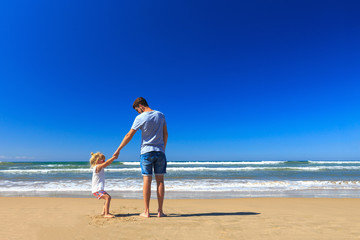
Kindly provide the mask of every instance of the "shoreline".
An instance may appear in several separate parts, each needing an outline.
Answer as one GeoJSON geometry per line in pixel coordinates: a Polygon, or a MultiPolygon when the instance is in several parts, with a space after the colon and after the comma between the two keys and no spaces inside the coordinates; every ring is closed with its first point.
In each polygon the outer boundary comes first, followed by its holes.
{"type": "MultiPolygon", "coordinates": [[[[204,199],[257,197],[317,197],[356,198],[360,197],[360,183],[359,179],[360,161],[324,161],[316,162],[308,161],[304,162],[298,161],[260,161],[246,162],[242,161],[230,162],[224,161],[202,162],[170,162],[168,166],[169,173],[165,177],[166,199],[191,199],[195,198],[204,199]]],[[[91,170],[86,162],[70,162],[39,163],[33,162],[14,164],[5,163],[1,165],[0,174],[0,196],[30,196],[53,197],[86,197],[91,196],[91,170]]],[[[140,168],[132,163],[110,165],[106,170],[106,189],[113,198],[129,198],[142,199],[143,180],[140,173],[140,168]]],[[[156,184],[153,180],[152,190],[156,190],[156,184]]]]}
{"type": "Polygon", "coordinates": [[[104,201],[93,198],[57,198],[35,197],[0,197],[0,213],[2,217],[0,221],[1,239],[96,239],[100,238],[113,239],[213,239],[310,239],[360,239],[360,199],[356,198],[243,198],[221,199],[165,199],[164,208],[167,218],[158,218],[154,217],[157,210],[157,200],[151,200],[150,209],[152,218],[147,219],[137,216],[143,209],[143,199],[115,199],[111,201],[110,212],[117,217],[113,219],[105,219],[99,215],[104,201]]]}
{"type": "MultiPolygon", "coordinates": [[[[165,199],[226,199],[249,198],[335,198],[351,198],[355,199],[360,198],[360,190],[338,190],[298,190],[276,191],[241,191],[237,192],[231,191],[218,192],[204,191],[166,191],[165,195],[165,199]]],[[[90,192],[78,191],[38,191],[9,191],[0,193],[0,197],[34,197],[67,198],[92,198],[93,196],[90,192]]],[[[142,199],[142,191],[118,191],[108,190],[107,192],[111,195],[113,199],[142,199]]],[[[151,195],[151,199],[156,199],[156,191],[152,190],[151,195]]]]}

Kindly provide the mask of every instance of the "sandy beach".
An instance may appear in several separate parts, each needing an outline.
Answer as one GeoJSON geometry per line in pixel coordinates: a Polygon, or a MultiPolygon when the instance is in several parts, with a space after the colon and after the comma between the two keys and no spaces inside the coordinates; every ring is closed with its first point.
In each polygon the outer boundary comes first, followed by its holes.
{"type": "Polygon", "coordinates": [[[166,200],[165,207],[168,218],[156,218],[157,200],[151,200],[152,218],[146,219],[138,216],[143,207],[143,201],[138,199],[112,199],[111,212],[117,216],[113,219],[105,219],[99,215],[104,201],[88,198],[54,198],[36,197],[32,198],[22,197],[1,197],[0,201],[1,205],[0,212],[1,216],[0,225],[1,232],[0,239],[328,239],[360,239],[360,199],[292,198],[252,198],[230,199],[204,199],[166,200]]]}

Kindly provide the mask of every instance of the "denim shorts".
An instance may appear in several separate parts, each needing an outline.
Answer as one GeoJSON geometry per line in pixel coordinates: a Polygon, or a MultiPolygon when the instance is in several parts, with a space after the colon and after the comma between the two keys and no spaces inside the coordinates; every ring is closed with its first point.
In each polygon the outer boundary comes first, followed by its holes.
{"type": "Polygon", "coordinates": [[[141,172],[143,176],[152,176],[153,172],[153,168],[154,170],[155,175],[161,175],[166,174],[167,161],[164,153],[159,151],[151,151],[153,152],[148,152],[140,156],[140,160],[141,172]]]}

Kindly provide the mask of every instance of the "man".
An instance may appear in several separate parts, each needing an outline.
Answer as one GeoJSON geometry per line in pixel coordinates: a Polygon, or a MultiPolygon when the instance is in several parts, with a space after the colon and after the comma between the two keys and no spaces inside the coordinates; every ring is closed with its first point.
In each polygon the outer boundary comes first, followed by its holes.
{"type": "Polygon", "coordinates": [[[166,172],[167,161],[166,160],[165,151],[168,135],[165,117],[161,112],[153,110],[149,107],[145,99],[141,97],[138,97],[133,104],[133,108],[140,114],[135,119],[130,130],[123,139],[120,145],[114,154],[114,156],[119,156],[120,150],[128,144],[138,129],[141,129],[142,133],[141,150],[140,164],[143,177],[143,195],[145,206],[145,211],[139,215],[143,217],[150,217],[149,208],[151,192],[152,170],[154,169],[155,176],[157,184],[158,212],[158,217],[164,217],[166,216],[163,211],[163,204],[165,191],[164,180],[164,175],[166,172]]]}

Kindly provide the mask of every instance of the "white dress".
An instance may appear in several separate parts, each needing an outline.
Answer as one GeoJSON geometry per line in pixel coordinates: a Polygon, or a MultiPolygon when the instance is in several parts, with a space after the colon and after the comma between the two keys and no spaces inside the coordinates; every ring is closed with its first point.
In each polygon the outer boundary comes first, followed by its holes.
{"type": "Polygon", "coordinates": [[[104,190],[105,182],[104,172],[104,168],[101,169],[100,172],[96,173],[96,166],[93,167],[92,184],[92,193],[94,193],[98,192],[102,190],[104,190]]]}

